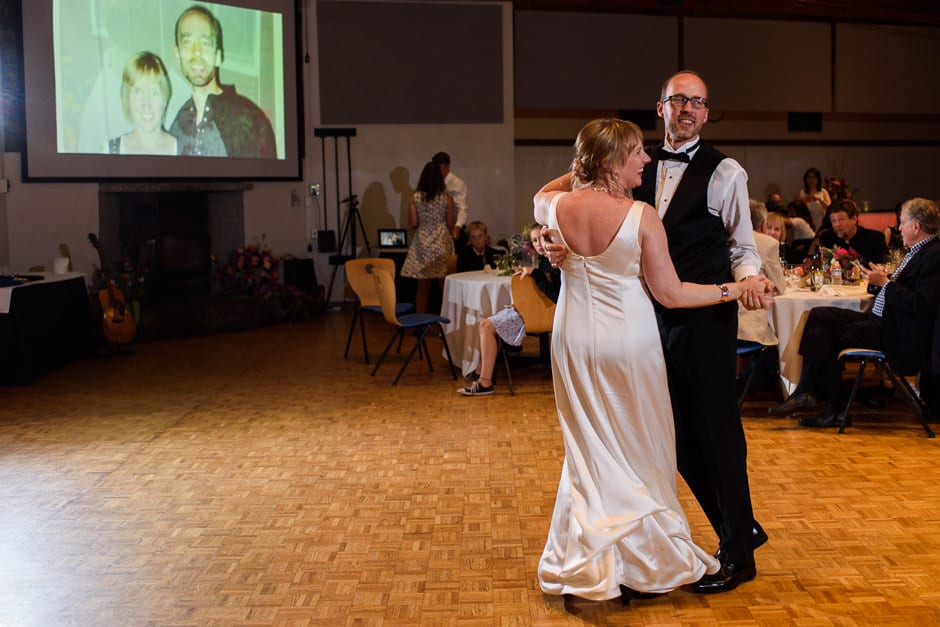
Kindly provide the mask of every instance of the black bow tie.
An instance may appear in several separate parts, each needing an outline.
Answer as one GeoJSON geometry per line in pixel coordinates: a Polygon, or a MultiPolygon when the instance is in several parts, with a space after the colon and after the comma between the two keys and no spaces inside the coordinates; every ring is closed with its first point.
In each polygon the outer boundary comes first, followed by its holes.
{"type": "Polygon", "coordinates": [[[691,162],[688,154],[684,152],[677,153],[669,151],[662,147],[657,148],[657,159],[661,161],[674,160],[687,163],[691,162]]]}

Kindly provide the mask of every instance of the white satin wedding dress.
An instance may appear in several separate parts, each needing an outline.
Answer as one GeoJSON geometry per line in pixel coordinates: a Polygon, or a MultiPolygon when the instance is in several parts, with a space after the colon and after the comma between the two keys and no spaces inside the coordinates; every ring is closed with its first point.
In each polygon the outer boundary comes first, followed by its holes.
{"type": "MultiPolygon", "coordinates": [[[[602,600],[620,597],[620,584],[641,592],[667,592],[718,570],[718,561],[692,541],[689,525],[678,500],[674,425],[663,354],[652,302],[641,276],[638,234],[642,203],[635,201],[612,242],[603,254],[586,258],[570,252],[565,262],[552,339],[552,363],[556,403],[564,439],[565,455],[550,530],[538,569],[539,584],[544,593],[602,600]]],[[[559,194],[550,207],[549,227],[560,231],[555,213],[559,194]]]]}

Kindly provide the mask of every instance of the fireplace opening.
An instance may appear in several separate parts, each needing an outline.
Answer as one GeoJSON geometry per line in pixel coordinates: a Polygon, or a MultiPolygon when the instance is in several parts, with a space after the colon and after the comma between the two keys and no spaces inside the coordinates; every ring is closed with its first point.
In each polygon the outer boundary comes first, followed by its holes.
{"type": "Polygon", "coordinates": [[[99,187],[99,232],[102,260],[107,266],[129,264],[135,268],[146,268],[147,274],[142,286],[140,319],[137,324],[138,339],[182,337],[242,328],[244,324],[235,308],[225,296],[213,289],[213,258],[225,261],[232,250],[244,245],[244,191],[251,188],[250,184],[239,182],[160,183],[136,182],[132,183],[102,183],[99,187]]]}
{"type": "Polygon", "coordinates": [[[122,193],[120,204],[120,237],[122,257],[135,267],[147,269],[146,290],[147,300],[161,302],[178,302],[206,297],[210,294],[211,260],[207,194],[202,192],[122,193]]]}

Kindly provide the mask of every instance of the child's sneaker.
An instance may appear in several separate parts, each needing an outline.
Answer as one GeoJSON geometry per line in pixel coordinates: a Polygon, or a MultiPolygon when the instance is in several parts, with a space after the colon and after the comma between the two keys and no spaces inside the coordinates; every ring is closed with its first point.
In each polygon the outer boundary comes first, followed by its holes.
{"type": "Polygon", "coordinates": [[[468,396],[476,396],[493,395],[495,392],[495,385],[485,386],[481,385],[477,379],[470,386],[458,389],[458,392],[463,395],[468,396]]]}

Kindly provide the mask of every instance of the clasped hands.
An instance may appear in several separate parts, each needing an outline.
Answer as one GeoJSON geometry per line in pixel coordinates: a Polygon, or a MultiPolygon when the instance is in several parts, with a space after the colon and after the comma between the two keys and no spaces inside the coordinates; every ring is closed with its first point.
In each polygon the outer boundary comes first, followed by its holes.
{"type": "Polygon", "coordinates": [[[873,285],[877,287],[882,287],[889,281],[889,275],[884,266],[873,263],[870,263],[868,268],[860,264],[857,266],[861,272],[862,278],[866,280],[869,285],[873,285]]]}
{"type": "Polygon", "coordinates": [[[770,309],[774,302],[774,284],[770,279],[763,275],[756,275],[745,279],[740,282],[743,292],[739,302],[745,309],[749,310],[770,309]]]}

